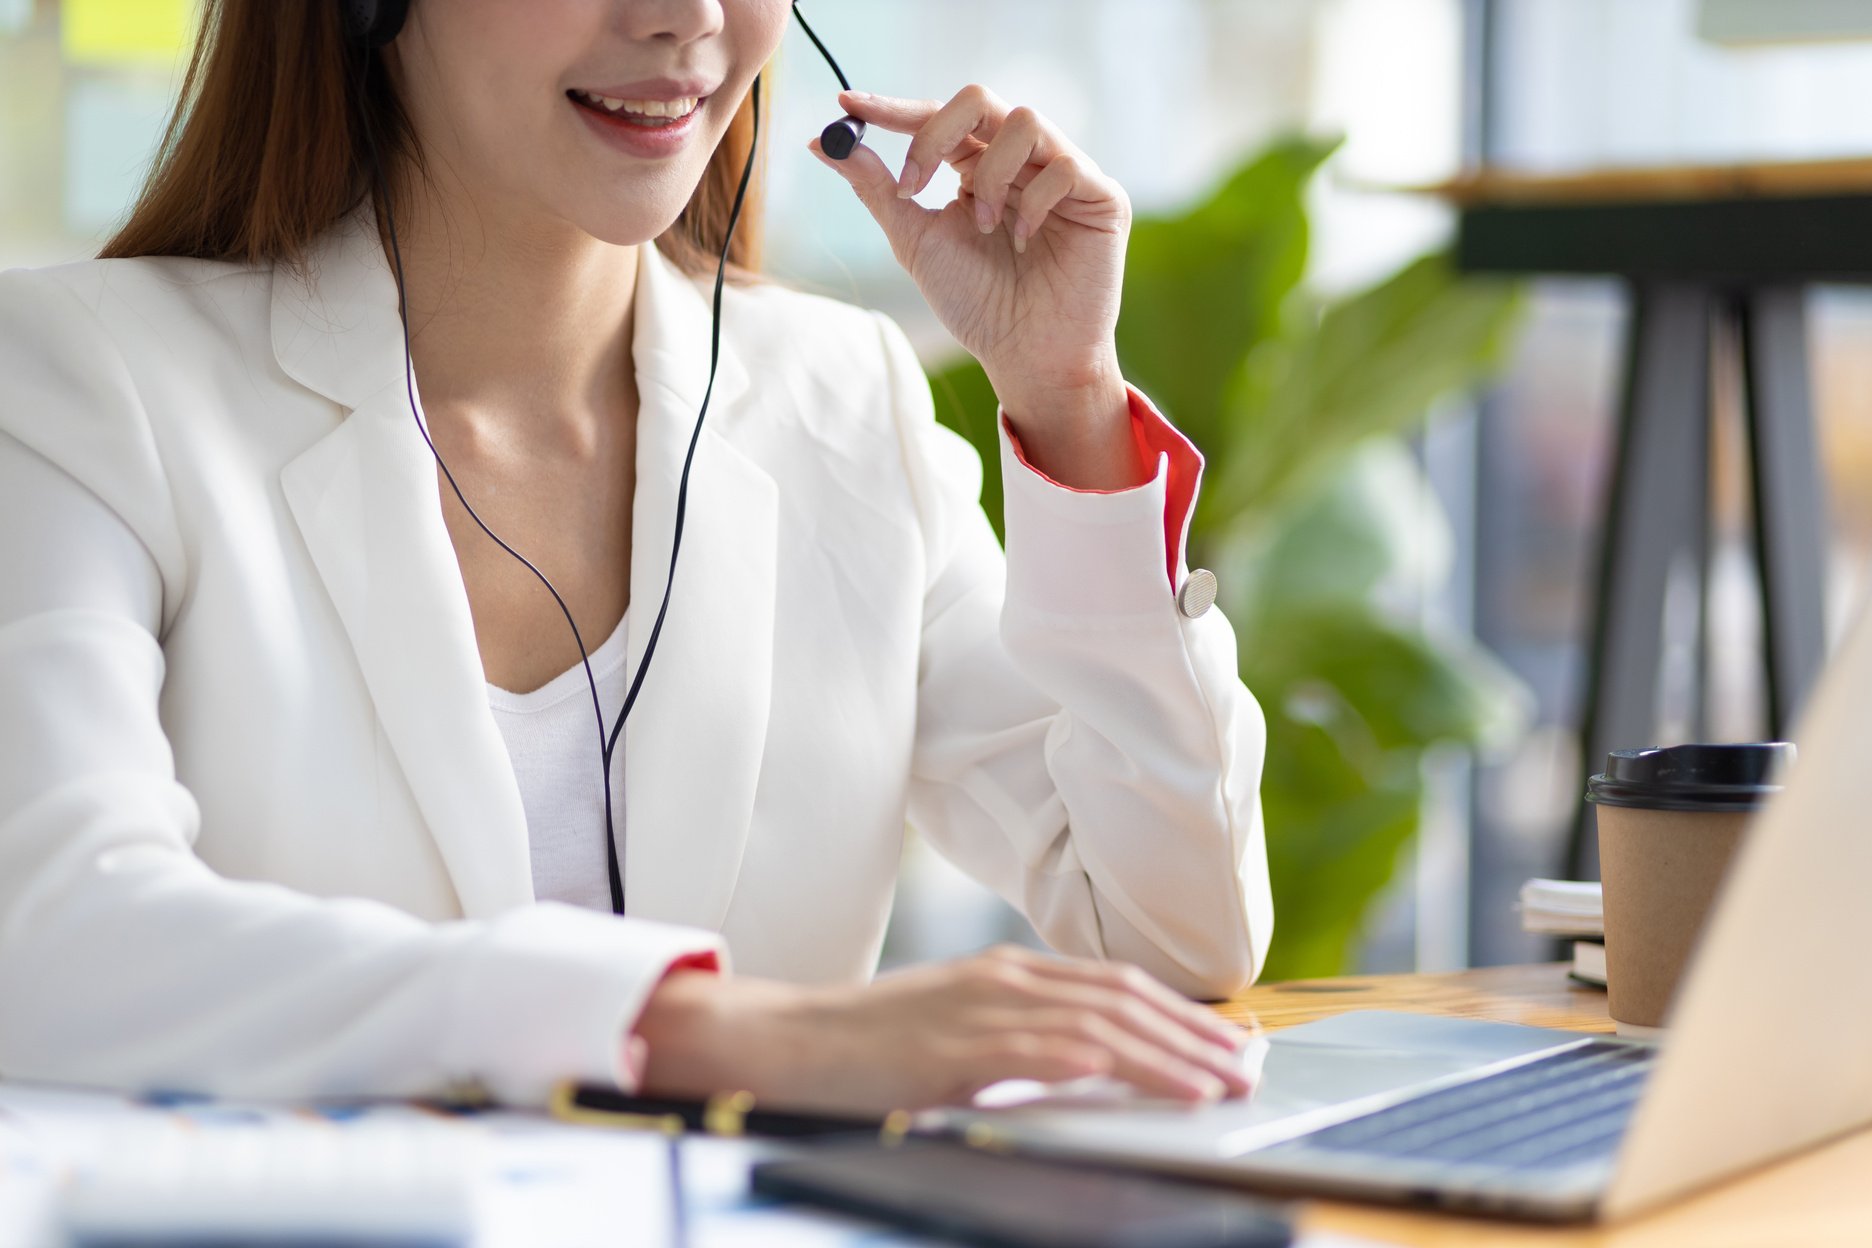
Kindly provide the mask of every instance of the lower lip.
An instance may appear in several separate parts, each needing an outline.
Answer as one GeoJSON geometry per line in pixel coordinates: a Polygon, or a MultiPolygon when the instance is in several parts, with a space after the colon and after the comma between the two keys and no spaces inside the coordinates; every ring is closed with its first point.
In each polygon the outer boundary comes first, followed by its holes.
{"type": "Polygon", "coordinates": [[[683,118],[657,126],[642,125],[625,119],[622,113],[615,115],[599,111],[568,98],[567,103],[591,130],[611,146],[630,155],[652,159],[669,157],[680,151],[697,129],[702,108],[701,102],[683,118]]]}

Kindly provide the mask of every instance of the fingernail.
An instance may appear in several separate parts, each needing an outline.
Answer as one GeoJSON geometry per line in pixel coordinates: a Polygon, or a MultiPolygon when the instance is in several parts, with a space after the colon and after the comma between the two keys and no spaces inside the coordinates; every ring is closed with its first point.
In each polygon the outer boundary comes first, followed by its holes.
{"type": "Polygon", "coordinates": [[[1031,232],[1025,219],[1017,217],[1012,227],[1011,234],[1016,252],[1023,255],[1031,232]]]}
{"type": "Polygon", "coordinates": [[[910,198],[915,194],[921,171],[917,163],[913,160],[906,160],[898,182],[898,198],[903,199],[910,198]]]}
{"type": "Polygon", "coordinates": [[[1204,1076],[1197,1082],[1203,1099],[1209,1101],[1213,1101],[1221,1099],[1227,1090],[1222,1081],[1211,1076],[1204,1076]]]}
{"type": "Polygon", "coordinates": [[[988,203],[978,199],[976,205],[976,218],[981,232],[985,234],[993,232],[995,221],[994,211],[988,203]]]}
{"type": "Polygon", "coordinates": [[[855,100],[864,101],[869,100],[873,98],[872,94],[867,92],[854,90],[845,90],[841,94],[848,98],[855,100]]]}

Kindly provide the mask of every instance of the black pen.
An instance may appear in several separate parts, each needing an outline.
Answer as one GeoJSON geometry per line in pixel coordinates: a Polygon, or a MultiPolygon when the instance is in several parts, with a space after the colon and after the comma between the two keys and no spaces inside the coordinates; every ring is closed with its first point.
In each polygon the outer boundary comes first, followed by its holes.
{"type": "Polygon", "coordinates": [[[549,1106],[553,1116],[565,1121],[602,1127],[665,1131],[675,1121],[685,1130],[727,1136],[746,1135],[789,1138],[856,1133],[903,1135],[909,1128],[909,1117],[900,1111],[884,1117],[832,1114],[786,1109],[758,1109],[752,1096],[744,1092],[725,1093],[704,1101],[636,1096],[598,1085],[566,1083],[556,1089],[549,1106]]]}

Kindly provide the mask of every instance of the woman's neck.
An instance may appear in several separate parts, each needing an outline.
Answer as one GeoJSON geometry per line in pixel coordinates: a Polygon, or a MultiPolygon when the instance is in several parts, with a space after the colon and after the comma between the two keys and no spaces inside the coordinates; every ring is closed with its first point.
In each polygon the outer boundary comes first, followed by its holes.
{"type": "Polygon", "coordinates": [[[399,241],[407,293],[412,356],[426,409],[446,420],[463,422],[471,435],[498,438],[523,421],[528,441],[537,451],[555,447],[577,454],[596,445],[600,423],[634,411],[636,392],[631,351],[637,247],[606,244],[563,222],[519,219],[485,203],[449,202],[436,188],[418,188],[399,203],[399,241]]]}

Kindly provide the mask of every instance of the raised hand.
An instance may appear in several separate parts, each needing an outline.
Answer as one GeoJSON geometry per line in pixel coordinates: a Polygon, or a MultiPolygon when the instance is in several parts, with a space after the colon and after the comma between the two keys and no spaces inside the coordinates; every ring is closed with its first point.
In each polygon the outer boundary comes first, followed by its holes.
{"type": "Polygon", "coordinates": [[[838,105],[870,125],[913,136],[901,174],[893,175],[874,151],[860,144],[843,162],[831,161],[813,140],[814,154],[845,178],[884,231],[897,257],[951,335],[980,361],[1028,450],[1062,468],[1052,474],[1084,488],[1123,488],[1142,480],[1141,466],[1129,449],[1126,397],[1114,342],[1131,208],[1123,189],[1041,115],[1025,107],[1010,107],[986,88],[972,84],[944,103],[845,92],[838,105]],[[961,184],[954,200],[929,210],[913,199],[945,161],[957,169],[961,184]]]}

